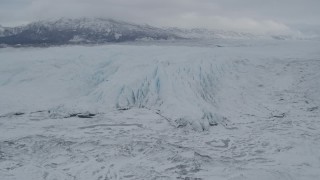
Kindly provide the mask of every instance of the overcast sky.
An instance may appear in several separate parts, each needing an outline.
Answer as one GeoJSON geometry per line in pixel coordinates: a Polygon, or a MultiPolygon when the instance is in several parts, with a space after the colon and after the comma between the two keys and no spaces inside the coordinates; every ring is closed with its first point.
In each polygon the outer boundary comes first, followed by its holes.
{"type": "Polygon", "coordinates": [[[0,24],[4,26],[11,26],[28,23],[35,20],[60,18],[61,17],[69,17],[73,18],[80,17],[108,17],[138,23],[144,23],[157,26],[173,26],[190,28],[191,27],[198,27],[220,29],[232,29],[244,31],[265,32],[280,31],[287,31],[293,26],[320,26],[320,0],[0,0],[0,24]]]}

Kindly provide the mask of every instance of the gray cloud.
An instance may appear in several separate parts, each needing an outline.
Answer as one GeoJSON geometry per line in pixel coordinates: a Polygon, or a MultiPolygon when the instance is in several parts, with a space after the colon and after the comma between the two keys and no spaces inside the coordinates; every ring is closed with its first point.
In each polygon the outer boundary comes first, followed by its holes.
{"type": "Polygon", "coordinates": [[[0,24],[7,25],[14,25],[42,19],[66,17],[107,17],[139,23],[145,23],[158,26],[174,26],[190,28],[191,27],[200,27],[220,29],[233,29],[242,31],[268,33],[269,32],[286,32],[290,31],[289,25],[304,24],[319,25],[320,12],[318,9],[320,6],[320,0],[270,0],[266,1],[262,0],[0,0],[0,24]]]}

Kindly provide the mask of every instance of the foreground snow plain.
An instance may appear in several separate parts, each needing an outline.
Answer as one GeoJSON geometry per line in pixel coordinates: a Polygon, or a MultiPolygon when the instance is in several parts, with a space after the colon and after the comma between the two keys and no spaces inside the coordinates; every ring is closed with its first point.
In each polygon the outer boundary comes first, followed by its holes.
{"type": "Polygon", "coordinates": [[[312,41],[240,41],[222,42],[218,45],[206,42],[191,43],[150,43],[92,46],[71,46],[44,48],[4,48],[0,50],[0,179],[48,179],[95,179],[99,180],[116,179],[226,179],[230,180],[251,179],[320,179],[320,42],[312,41]]]}

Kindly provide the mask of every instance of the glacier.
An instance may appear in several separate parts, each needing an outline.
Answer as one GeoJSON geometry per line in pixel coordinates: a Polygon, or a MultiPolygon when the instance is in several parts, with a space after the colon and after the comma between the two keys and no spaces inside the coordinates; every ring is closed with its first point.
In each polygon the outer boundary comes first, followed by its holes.
{"type": "Polygon", "coordinates": [[[113,44],[94,46],[61,46],[46,48],[33,47],[15,48],[0,48],[0,175],[1,179],[175,179],[319,179],[320,157],[320,125],[319,121],[320,91],[320,42],[315,40],[247,40],[210,42],[201,41],[193,43],[179,42],[148,42],[113,44]]]}

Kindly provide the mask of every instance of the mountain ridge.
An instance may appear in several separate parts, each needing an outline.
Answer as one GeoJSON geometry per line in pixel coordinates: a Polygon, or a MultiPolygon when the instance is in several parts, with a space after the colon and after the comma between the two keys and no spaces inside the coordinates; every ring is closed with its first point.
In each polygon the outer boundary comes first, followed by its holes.
{"type": "Polygon", "coordinates": [[[23,26],[11,27],[4,27],[0,25],[0,46],[40,46],[61,45],[84,44],[98,44],[109,43],[130,42],[140,40],[169,40],[202,39],[272,39],[283,40],[297,38],[290,34],[258,34],[242,32],[222,30],[212,30],[199,28],[187,29],[173,27],[161,28],[148,25],[143,25],[107,18],[78,18],[74,19],[68,18],[61,18],[57,20],[44,20],[33,22],[23,26]]]}
{"type": "Polygon", "coordinates": [[[168,40],[169,39],[179,38],[178,36],[160,28],[156,28],[148,25],[141,25],[103,18],[82,18],[76,19],[62,18],[58,20],[44,21],[39,21],[28,24],[24,26],[20,26],[11,28],[3,28],[2,33],[0,30],[0,44],[13,45],[45,45],[80,44],[96,44],[112,42],[119,42],[134,41],[140,39],[168,40]]]}

